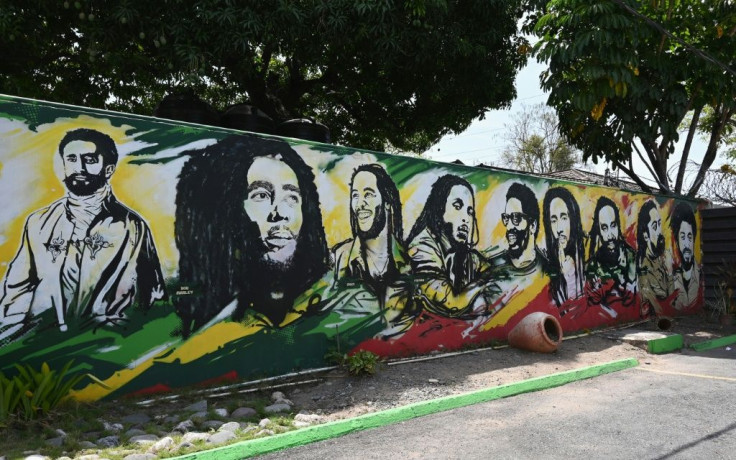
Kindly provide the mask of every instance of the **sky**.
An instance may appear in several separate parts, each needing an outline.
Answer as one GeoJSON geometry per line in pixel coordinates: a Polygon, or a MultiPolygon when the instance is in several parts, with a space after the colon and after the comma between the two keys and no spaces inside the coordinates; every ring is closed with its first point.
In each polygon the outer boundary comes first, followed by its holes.
{"type": "MultiPolygon", "coordinates": [[[[524,105],[546,104],[547,95],[540,87],[539,74],[546,69],[546,65],[538,63],[534,59],[530,59],[527,65],[517,75],[515,82],[517,96],[510,109],[487,111],[484,120],[476,120],[462,133],[446,135],[436,144],[423,154],[423,157],[443,162],[451,162],[458,159],[467,165],[475,165],[480,163],[500,165],[501,155],[507,142],[503,136],[512,122],[514,114],[519,113],[524,105]]],[[[696,135],[691,148],[690,159],[700,164],[707,146],[706,141],[696,135]]],[[[646,182],[654,184],[653,180],[644,166],[635,155],[634,168],[637,172],[644,171],[642,175],[646,182]]],[[[590,169],[603,175],[608,165],[600,161],[598,165],[590,164],[590,169]]],[[[688,175],[692,181],[696,171],[692,166],[689,173],[686,177],[685,184],[689,184],[688,175]]],[[[685,136],[681,134],[676,152],[681,152],[685,136]]],[[[724,162],[720,155],[711,168],[719,167],[724,162]]],[[[621,179],[629,179],[623,172],[618,172],[621,179]]],[[[677,158],[670,157],[670,168],[677,158]]]]}

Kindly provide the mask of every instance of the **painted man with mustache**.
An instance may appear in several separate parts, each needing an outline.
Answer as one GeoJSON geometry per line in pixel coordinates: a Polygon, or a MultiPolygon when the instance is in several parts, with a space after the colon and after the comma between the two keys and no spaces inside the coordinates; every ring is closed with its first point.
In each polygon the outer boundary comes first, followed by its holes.
{"type": "Polygon", "coordinates": [[[618,208],[613,201],[606,197],[600,197],[595,208],[593,224],[589,233],[590,238],[589,259],[586,268],[586,290],[589,306],[600,306],[610,317],[614,318],[618,316],[617,309],[622,306],[629,307],[634,302],[637,285],[635,252],[623,239],[618,208]]]}
{"type": "Polygon", "coordinates": [[[540,212],[536,197],[530,188],[520,183],[512,183],[506,194],[506,204],[505,209],[500,218],[506,229],[506,239],[508,246],[505,257],[510,265],[508,272],[512,277],[526,277],[541,271],[545,259],[536,246],[535,241],[539,231],[539,222],[540,212]]]}
{"type": "Polygon", "coordinates": [[[199,287],[200,295],[177,299],[176,308],[182,320],[182,334],[186,336],[215,318],[243,320],[247,317],[269,327],[279,327],[293,310],[296,299],[313,285],[327,270],[329,260],[314,174],[301,157],[284,141],[241,135],[228,137],[200,151],[195,151],[182,170],[177,188],[176,241],[180,253],[179,276],[182,283],[199,287]]]}
{"type": "Polygon", "coordinates": [[[333,247],[334,284],[338,291],[347,292],[358,287],[358,291],[343,303],[342,310],[350,308],[357,314],[372,314],[379,313],[386,326],[396,327],[399,322],[406,327],[408,322],[402,313],[410,311],[410,276],[411,266],[403,244],[402,209],[398,189],[384,168],[378,164],[365,164],[355,168],[350,181],[350,226],[353,237],[333,247]]]}
{"type": "Polygon", "coordinates": [[[695,217],[691,207],[685,203],[679,203],[674,209],[671,220],[671,227],[674,234],[679,260],[679,264],[674,265],[674,288],[677,293],[673,305],[676,310],[683,310],[694,306],[702,292],[701,287],[703,279],[701,275],[701,270],[696,263],[694,253],[694,246],[697,235],[697,229],[695,217]]]}
{"type": "Polygon", "coordinates": [[[487,261],[475,248],[479,238],[474,197],[472,186],[464,179],[454,175],[446,175],[439,178],[432,186],[427,202],[407,238],[412,267],[423,297],[426,310],[443,316],[471,318],[494,313],[488,310],[491,303],[491,291],[494,286],[487,283],[490,273],[487,261]]]}
{"type": "Polygon", "coordinates": [[[548,265],[548,273],[550,277],[550,295],[560,310],[560,315],[564,316],[572,305],[570,301],[580,298],[584,293],[584,233],[582,227],[579,207],[571,192],[562,187],[553,187],[546,192],[543,202],[545,238],[546,242],[548,265]]]}
{"type": "Polygon", "coordinates": [[[637,233],[638,252],[637,257],[639,284],[642,300],[642,317],[652,313],[658,316],[664,315],[665,307],[671,302],[668,298],[672,292],[672,276],[670,272],[670,264],[666,262],[665,245],[665,240],[662,230],[662,219],[657,204],[652,199],[643,204],[638,214],[637,233]]]}
{"type": "Polygon", "coordinates": [[[82,128],[67,132],[59,146],[67,194],[49,206],[31,214],[26,222],[20,247],[5,276],[0,304],[0,323],[4,328],[0,335],[8,335],[30,325],[34,317],[48,310],[54,312],[53,317],[61,331],[66,331],[70,321],[93,324],[124,323],[130,306],[134,304],[145,311],[157,300],[165,297],[164,282],[151,232],[143,219],[116,199],[108,182],[115,171],[118,155],[115,143],[108,135],[95,130],[82,128]]]}

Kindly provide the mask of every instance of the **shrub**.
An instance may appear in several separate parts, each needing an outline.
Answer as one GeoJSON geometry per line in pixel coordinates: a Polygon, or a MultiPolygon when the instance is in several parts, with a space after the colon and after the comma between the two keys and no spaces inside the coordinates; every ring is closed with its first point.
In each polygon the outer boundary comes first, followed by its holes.
{"type": "Polygon", "coordinates": [[[352,375],[372,375],[377,372],[380,360],[378,355],[369,351],[364,350],[360,350],[347,356],[345,360],[345,365],[347,366],[348,372],[352,375]]]}
{"type": "Polygon", "coordinates": [[[14,364],[19,373],[10,380],[0,371],[0,423],[6,422],[11,416],[17,415],[26,420],[30,420],[51,411],[69,398],[71,390],[86,377],[105,388],[110,388],[94,376],[88,373],[82,374],[76,373],[70,374],[69,370],[74,361],[68,361],[60,372],[53,370],[44,362],[38,372],[28,364],[24,365],[14,364]]]}

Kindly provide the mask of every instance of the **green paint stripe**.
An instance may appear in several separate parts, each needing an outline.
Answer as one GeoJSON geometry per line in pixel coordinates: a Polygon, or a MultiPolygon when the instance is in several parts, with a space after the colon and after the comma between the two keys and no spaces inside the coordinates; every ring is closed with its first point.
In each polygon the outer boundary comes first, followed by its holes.
{"type": "Polygon", "coordinates": [[[648,342],[648,353],[661,354],[679,350],[683,347],[684,344],[682,335],[678,334],[674,334],[670,336],[658,339],[653,339],[648,342]]]}
{"type": "Polygon", "coordinates": [[[709,340],[692,344],[689,347],[696,351],[701,351],[708,350],[736,343],[736,335],[729,336],[723,337],[717,339],[709,340]]]}
{"type": "Polygon", "coordinates": [[[299,446],[344,435],[354,432],[388,425],[439,412],[516,395],[550,388],[585,379],[634,367],[639,364],[636,359],[630,358],[549,375],[463,394],[444,397],[347,419],[309,427],[273,436],[240,442],[230,445],[176,457],[177,460],[237,460],[287,448],[299,446]]]}

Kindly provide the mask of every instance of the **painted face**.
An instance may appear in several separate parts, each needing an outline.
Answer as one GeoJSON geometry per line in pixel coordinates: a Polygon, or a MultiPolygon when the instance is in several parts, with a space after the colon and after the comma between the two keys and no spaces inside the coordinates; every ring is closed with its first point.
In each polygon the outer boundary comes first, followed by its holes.
{"type": "MultiPolygon", "coordinates": [[[[383,200],[377,186],[376,176],[370,172],[364,171],[360,171],[354,176],[351,191],[351,210],[357,222],[358,228],[364,234],[370,233],[374,228],[383,205],[383,200]]],[[[378,230],[382,230],[383,224],[378,230]]]]}
{"type": "Polygon", "coordinates": [[[68,143],[64,148],[62,155],[64,174],[65,175],[64,182],[70,192],[76,195],[84,196],[89,195],[100,189],[107,181],[114,170],[114,166],[110,165],[103,168],[104,161],[102,155],[96,152],[97,148],[96,144],[86,141],[76,140],[68,143]]]}
{"type": "Polygon", "coordinates": [[[505,211],[502,215],[502,221],[506,228],[506,236],[509,248],[509,253],[513,259],[520,257],[529,244],[530,234],[530,224],[528,216],[524,214],[521,201],[516,198],[509,198],[507,201],[505,211]]]}
{"type": "Polygon", "coordinates": [[[443,220],[449,230],[450,236],[455,242],[467,245],[469,244],[474,231],[474,218],[475,214],[473,192],[463,185],[455,185],[450,189],[444,211],[443,220]]]}
{"type": "Polygon", "coordinates": [[[682,258],[683,263],[688,269],[693,263],[693,256],[694,236],[693,229],[690,223],[684,221],[681,223],[677,238],[678,245],[682,258]]]}
{"type": "Polygon", "coordinates": [[[604,206],[599,212],[599,230],[602,241],[610,249],[616,248],[616,243],[619,237],[619,229],[616,220],[616,211],[610,206],[604,206]]]}
{"type": "Polygon", "coordinates": [[[248,188],[244,202],[244,209],[251,220],[258,225],[260,236],[267,250],[265,258],[270,261],[278,263],[286,263],[292,258],[296,250],[297,240],[302,224],[302,213],[301,209],[302,199],[296,175],[293,170],[282,161],[278,156],[256,158],[247,173],[248,188]]]}
{"type": "Polygon", "coordinates": [[[553,198],[550,203],[549,215],[550,219],[550,225],[553,236],[558,242],[560,249],[566,249],[570,238],[570,221],[568,208],[564,200],[557,198],[553,198]]]}
{"type": "Polygon", "coordinates": [[[647,230],[645,236],[647,243],[649,252],[656,256],[661,255],[664,249],[664,238],[662,234],[661,223],[661,218],[656,208],[654,208],[649,211],[649,222],[647,226],[647,230]]]}

